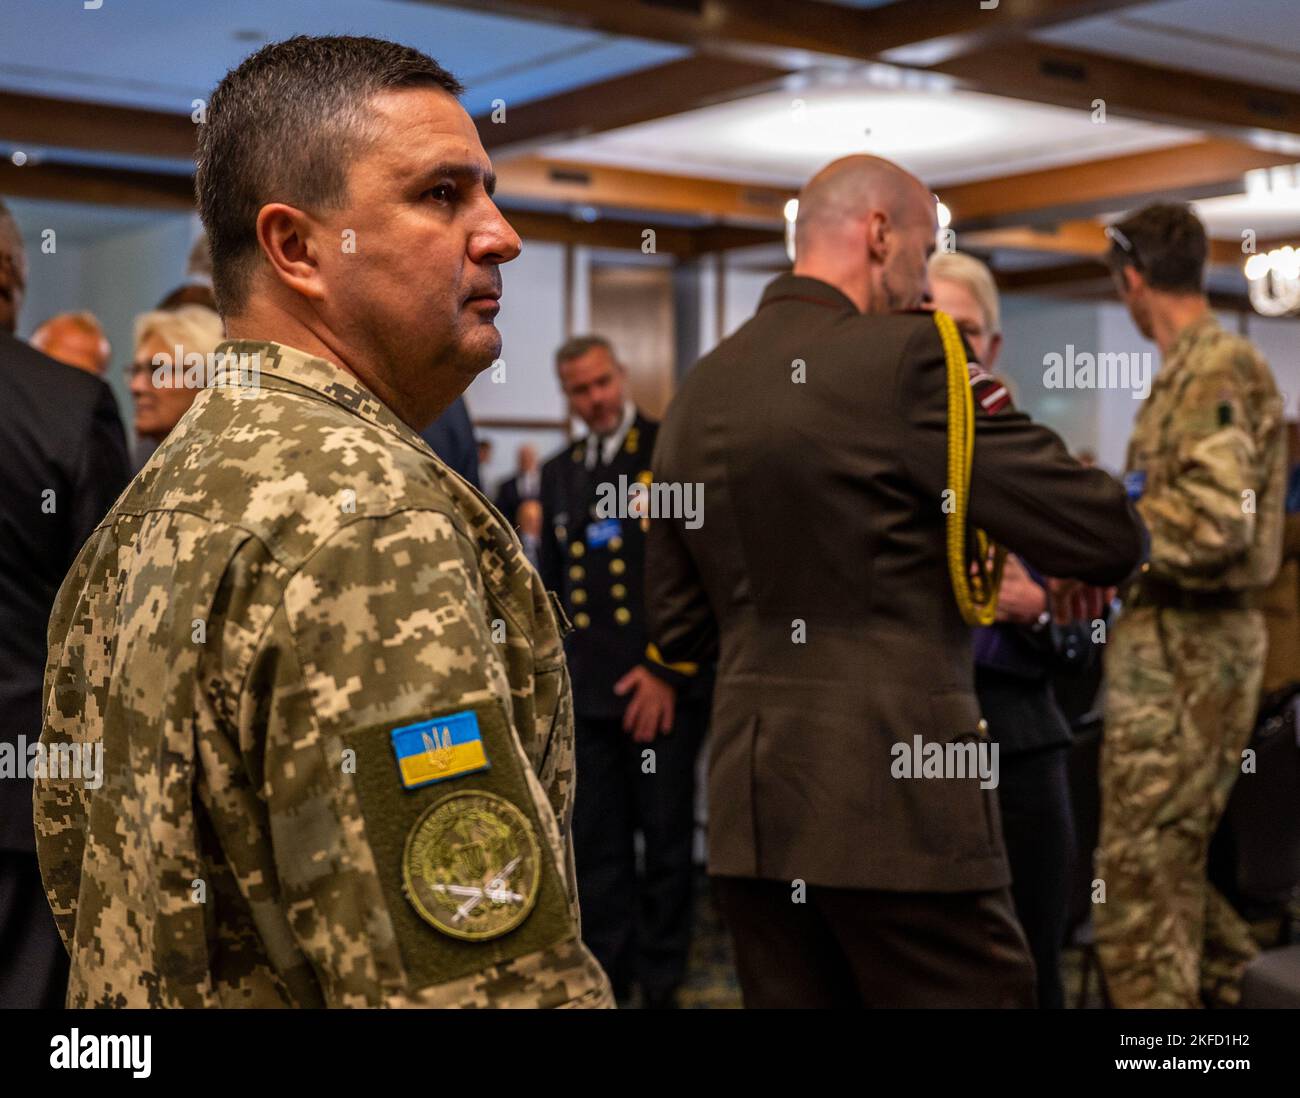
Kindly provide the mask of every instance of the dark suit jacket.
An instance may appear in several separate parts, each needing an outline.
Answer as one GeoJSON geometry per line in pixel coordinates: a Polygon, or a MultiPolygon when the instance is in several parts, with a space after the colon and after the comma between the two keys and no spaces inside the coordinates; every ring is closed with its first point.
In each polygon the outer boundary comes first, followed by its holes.
{"type": "MultiPolygon", "coordinates": [[[[495,505],[511,525],[517,525],[519,505],[527,499],[538,498],[536,493],[525,494],[522,488],[524,481],[522,474],[517,474],[504,480],[497,491],[495,505]]],[[[537,493],[540,493],[540,474],[539,476],[537,493]]]]}
{"type": "Polygon", "coordinates": [[[638,414],[614,460],[588,471],[585,466],[586,438],[574,443],[543,464],[541,477],[542,527],[539,571],[547,588],[556,592],[575,629],[565,639],[576,716],[587,718],[621,719],[629,698],[614,694],[614,683],[640,663],[676,687],[684,686],[688,679],[645,658],[647,643],[644,580],[646,535],[639,518],[622,518],[615,539],[598,544],[587,537],[588,525],[598,521],[592,512],[600,484],[618,485],[622,476],[631,484],[648,475],[658,424],[638,414]]]}
{"type": "Polygon", "coordinates": [[[519,478],[515,476],[506,479],[497,491],[495,502],[497,508],[512,526],[517,526],[518,510],[521,499],[518,483],[519,478]]]}
{"type": "MultiPolygon", "coordinates": [[[[709,866],[711,873],[867,889],[959,891],[1000,887],[1008,881],[996,801],[973,780],[892,778],[893,746],[922,736],[926,743],[979,736],[970,631],[959,616],[946,565],[942,494],[946,484],[946,369],[940,338],[930,315],[863,316],[841,292],[815,279],[784,274],[768,286],[756,316],[688,373],[661,427],[653,465],[656,480],[704,483],[704,522],[693,532],[678,521],[652,522],[647,553],[651,636],[667,661],[718,659],[709,792],[709,866]],[[805,383],[791,382],[795,359],[805,362],[805,383]]],[[[1058,437],[1021,413],[977,414],[970,510],[972,521],[1046,573],[1114,583],[1130,573],[1142,552],[1140,529],[1116,480],[1072,461],[1058,437]]]]}
{"type": "MultiPolygon", "coordinates": [[[[78,551],[130,479],[125,436],[114,398],[107,384],[79,370],[56,362],[4,333],[0,333],[0,520],[0,739],[16,746],[21,734],[29,746],[38,740],[42,728],[41,693],[47,646],[46,631],[56,593],[78,551]]],[[[6,778],[0,781],[0,849],[34,852],[31,781],[6,778]]]]}
{"type": "Polygon", "coordinates": [[[438,457],[449,467],[476,488],[481,488],[477,446],[467,405],[463,397],[458,397],[434,423],[421,432],[422,437],[438,457]]]}

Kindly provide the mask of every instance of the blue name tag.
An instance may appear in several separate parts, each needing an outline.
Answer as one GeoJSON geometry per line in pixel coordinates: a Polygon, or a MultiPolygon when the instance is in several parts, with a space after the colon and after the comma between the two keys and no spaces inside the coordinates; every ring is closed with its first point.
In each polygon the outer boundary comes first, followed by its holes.
{"type": "Polygon", "coordinates": [[[613,538],[621,536],[621,524],[619,520],[612,518],[588,524],[586,528],[586,543],[589,548],[594,549],[602,548],[613,538]]]}
{"type": "Polygon", "coordinates": [[[1144,493],[1146,482],[1146,472],[1142,470],[1135,470],[1124,473],[1123,484],[1128,498],[1133,501],[1139,500],[1144,493]]]}

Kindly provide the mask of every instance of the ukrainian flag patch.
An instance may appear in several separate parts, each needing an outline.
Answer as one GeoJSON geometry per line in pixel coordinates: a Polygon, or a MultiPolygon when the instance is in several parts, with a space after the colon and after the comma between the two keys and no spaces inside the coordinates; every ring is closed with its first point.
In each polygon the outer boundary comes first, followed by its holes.
{"type": "Polygon", "coordinates": [[[483,744],[476,714],[471,710],[393,729],[390,735],[404,789],[410,789],[491,768],[483,744]]]}

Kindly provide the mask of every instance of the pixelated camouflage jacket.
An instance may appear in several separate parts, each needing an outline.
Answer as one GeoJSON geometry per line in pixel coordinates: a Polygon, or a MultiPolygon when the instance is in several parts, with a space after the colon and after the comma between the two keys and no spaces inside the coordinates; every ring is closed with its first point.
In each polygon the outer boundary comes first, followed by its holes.
{"type": "Polygon", "coordinates": [[[1285,441],[1282,429],[1283,403],[1267,364],[1248,341],[1223,330],[1211,313],[1188,327],[1175,340],[1138,415],[1127,456],[1126,483],[1151,536],[1150,574],[1188,589],[1247,589],[1267,585],[1276,573],[1280,559],[1285,477],[1285,441]]]}
{"type": "Polygon", "coordinates": [[[103,780],[99,788],[61,776],[37,777],[34,811],[41,870],[60,933],[71,954],[70,1006],[581,1006],[609,1004],[608,980],[582,943],[569,834],[574,778],[572,706],[556,614],[510,526],[365,387],[333,364],[273,343],[233,342],[222,350],[260,358],[260,385],[208,387],[98,527],[62,585],[50,624],[43,744],[103,741],[103,780]],[[536,904],[518,928],[487,941],[459,941],[420,916],[403,893],[404,846],[418,814],[457,790],[483,791],[511,801],[536,839],[536,904]],[[456,712],[472,712],[487,749],[488,769],[413,789],[404,788],[390,740],[391,730],[456,712]]]}

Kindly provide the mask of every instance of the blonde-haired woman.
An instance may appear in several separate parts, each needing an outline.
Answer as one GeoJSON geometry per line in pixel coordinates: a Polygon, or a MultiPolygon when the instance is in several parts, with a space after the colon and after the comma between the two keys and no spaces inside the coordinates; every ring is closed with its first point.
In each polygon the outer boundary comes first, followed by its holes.
{"type": "Polygon", "coordinates": [[[197,305],[186,305],[175,309],[150,311],[139,316],[135,323],[135,356],[130,371],[130,390],[135,409],[134,430],[139,437],[159,443],[169,434],[192,404],[201,387],[208,370],[185,370],[186,360],[198,354],[205,362],[224,337],[221,319],[213,310],[197,305]],[[195,379],[196,384],[187,384],[187,374],[195,379]]]}

